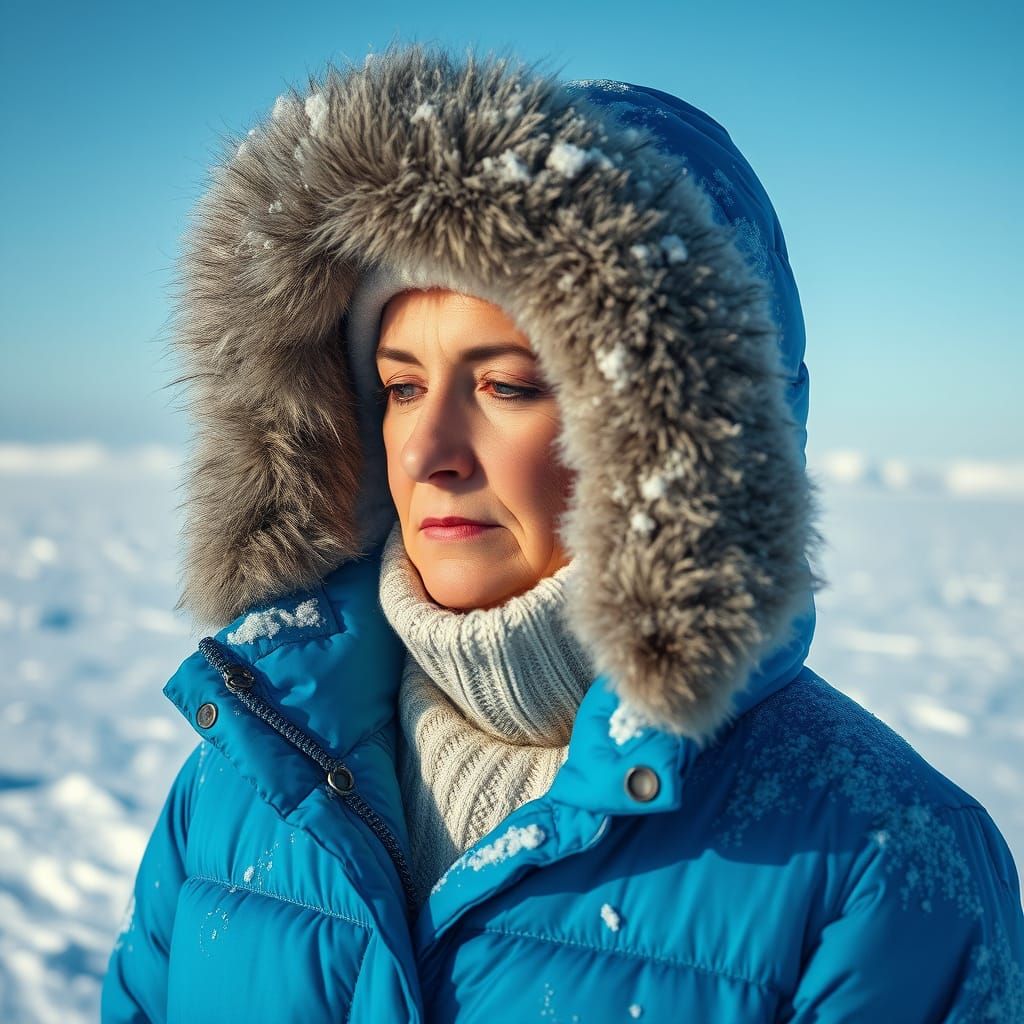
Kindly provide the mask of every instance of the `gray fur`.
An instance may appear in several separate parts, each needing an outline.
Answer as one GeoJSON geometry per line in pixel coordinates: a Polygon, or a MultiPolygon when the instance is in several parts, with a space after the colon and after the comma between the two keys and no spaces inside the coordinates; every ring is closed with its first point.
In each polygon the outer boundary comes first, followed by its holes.
{"type": "Polygon", "coordinates": [[[544,377],[556,387],[562,418],[559,455],[579,476],[560,534],[567,551],[582,563],[568,613],[596,666],[641,713],[675,732],[703,739],[728,716],[731,697],[821,581],[807,563],[818,543],[816,494],[795,445],[764,283],[746,265],[727,228],[715,224],[705,193],[659,152],[651,138],[564,91],[555,77],[502,56],[456,58],[436,47],[394,45],[361,67],[330,68],[304,95],[290,88],[269,117],[223,155],[186,239],[174,336],[183,358],[199,443],[191,456],[183,592],[178,604],[205,625],[221,625],[255,604],[310,584],[347,560],[364,557],[392,520],[381,447],[362,445],[342,320],[358,276],[375,261],[440,268],[468,292],[499,302],[532,341],[544,377]],[[595,152],[574,178],[544,166],[551,148],[561,142],[595,152]],[[656,251],[666,233],[685,239],[688,260],[643,260],[630,248],[643,242],[656,251]],[[529,182],[501,180],[501,155],[511,149],[531,172],[529,182]],[[678,475],[642,494],[640,484],[675,458],[678,475]],[[654,523],[648,534],[630,526],[641,511],[654,523]],[[629,383],[621,389],[606,375],[618,364],[629,383]]]}

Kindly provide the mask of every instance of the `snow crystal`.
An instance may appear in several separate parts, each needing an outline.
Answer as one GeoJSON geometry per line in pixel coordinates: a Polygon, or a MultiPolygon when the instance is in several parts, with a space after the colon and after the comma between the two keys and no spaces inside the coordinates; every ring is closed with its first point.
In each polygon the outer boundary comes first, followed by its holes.
{"type": "Polygon", "coordinates": [[[432,892],[436,893],[444,884],[453,870],[467,868],[479,871],[484,868],[501,862],[517,854],[525,849],[534,849],[544,842],[546,835],[538,825],[532,824],[524,827],[511,826],[501,835],[491,842],[474,850],[469,851],[458,858],[432,888],[432,892]]]}
{"type": "Polygon", "coordinates": [[[569,179],[576,177],[585,166],[588,160],[588,155],[586,151],[570,143],[561,141],[553,144],[546,161],[547,166],[569,179]]]}
{"type": "Polygon", "coordinates": [[[531,824],[524,827],[511,826],[507,831],[492,842],[473,851],[467,856],[466,865],[477,871],[487,866],[498,863],[518,853],[524,849],[534,849],[545,840],[545,833],[537,824],[531,824]]]}
{"type": "Polygon", "coordinates": [[[1010,947],[1002,924],[996,920],[997,934],[993,942],[976,945],[971,953],[969,970],[960,994],[962,998],[971,1000],[970,1011],[963,1016],[964,1020],[1005,1021],[1024,1021],[1024,974],[1010,947]]]}
{"type": "Polygon", "coordinates": [[[247,142],[244,139],[239,145],[236,150],[235,155],[236,159],[240,158],[244,155],[248,148],[247,142]]]}
{"type": "Polygon", "coordinates": [[[547,982],[544,983],[544,992],[543,1007],[539,1016],[553,1016],[554,1010],[552,1003],[554,994],[554,988],[547,982]]]}
{"type": "Polygon", "coordinates": [[[575,279],[571,273],[566,272],[557,280],[557,286],[560,291],[567,292],[571,291],[575,283],[575,279]]]}
{"type": "Polygon", "coordinates": [[[770,281],[773,275],[771,269],[767,247],[757,224],[748,218],[738,218],[733,224],[735,241],[746,259],[754,268],[759,276],[766,278],[770,281]]]}
{"type": "Polygon", "coordinates": [[[726,205],[734,207],[736,200],[735,189],[731,181],[721,168],[716,168],[713,173],[714,183],[706,180],[702,181],[702,185],[710,191],[726,205]]]}
{"type": "MultiPolygon", "coordinates": [[[[607,91],[620,93],[629,95],[631,91],[628,85],[618,81],[603,79],[576,79],[567,83],[566,88],[570,91],[580,91],[584,89],[596,87],[607,91]]],[[[624,104],[608,104],[609,107],[618,105],[625,106],[627,110],[632,110],[631,106],[624,104]]]]}
{"type": "Polygon", "coordinates": [[[633,257],[642,263],[647,263],[650,259],[652,254],[649,245],[638,243],[631,246],[629,251],[633,257]]]}
{"type": "Polygon", "coordinates": [[[629,1006],[628,1011],[632,1018],[637,1019],[642,1015],[643,1011],[642,1007],[638,1004],[634,1003],[629,1006]]]}
{"type": "Polygon", "coordinates": [[[613,383],[613,389],[617,392],[626,388],[630,382],[627,372],[629,362],[628,353],[623,343],[617,343],[610,349],[601,350],[596,353],[596,360],[599,370],[605,378],[613,383]]]}
{"type": "Polygon", "coordinates": [[[684,261],[688,259],[689,254],[685,244],[678,234],[670,234],[665,236],[660,240],[660,244],[670,264],[684,261]]]}
{"type": "Polygon", "coordinates": [[[631,515],[630,520],[630,526],[633,531],[645,536],[651,533],[658,524],[652,517],[642,510],[638,510],[631,515]]]}
{"type": "Polygon", "coordinates": [[[206,776],[205,765],[205,761],[208,755],[209,747],[205,741],[201,741],[197,767],[198,775],[198,784],[201,786],[205,781],[206,776]]]}
{"type": "MultiPolygon", "coordinates": [[[[784,688],[743,717],[743,750],[731,748],[728,756],[740,764],[723,810],[712,823],[722,846],[742,846],[748,830],[758,821],[797,814],[817,791],[824,791],[829,801],[843,807],[843,815],[866,817],[865,834],[897,890],[904,910],[913,903],[927,912],[939,896],[953,903],[962,915],[976,915],[982,911],[979,895],[952,828],[940,816],[945,809],[921,802],[914,750],[900,735],[867,711],[853,707],[848,698],[812,678],[784,688]]],[[[698,786],[705,773],[712,773],[725,745],[718,745],[693,766],[693,784],[698,786]]]]}
{"type": "Polygon", "coordinates": [[[600,913],[602,919],[605,925],[613,932],[617,932],[620,928],[621,920],[619,913],[608,903],[604,903],[601,908],[600,913]]]}
{"type": "Polygon", "coordinates": [[[532,177],[527,166],[520,156],[510,149],[503,152],[496,160],[490,157],[485,157],[481,162],[484,171],[488,173],[497,168],[499,180],[506,184],[521,182],[526,183],[531,181],[532,177]]]}
{"type": "Polygon", "coordinates": [[[656,471],[642,481],[640,485],[641,495],[648,500],[655,500],[664,496],[667,492],[667,482],[665,478],[661,473],[656,471]]]}
{"type": "Polygon", "coordinates": [[[641,735],[643,729],[651,724],[648,718],[624,699],[620,697],[620,702],[609,718],[609,729],[608,734],[620,746],[630,740],[641,735]]]}
{"type": "Polygon", "coordinates": [[[119,949],[124,942],[126,936],[132,929],[134,924],[135,908],[135,896],[134,891],[132,891],[118,927],[118,934],[114,949],[119,949]]]}
{"type": "Polygon", "coordinates": [[[628,486],[620,480],[615,482],[610,494],[612,501],[619,505],[624,505],[628,503],[630,499],[630,492],[628,486]]]}
{"type": "Polygon", "coordinates": [[[227,641],[232,644],[250,643],[262,637],[270,638],[276,635],[283,626],[293,628],[309,628],[319,626],[323,623],[316,598],[310,598],[297,605],[293,613],[283,609],[273,607],[265,610],[249,613],[238,628],[226,635],[227,641]]]}
{"type": "Polygon", "coordinates": [[[329,110],[326,98],[320,93],[313,93],[306,100],[304,106],[305,111],[310,121],[310,134],[315,138],[323,137],[329,110]]]}
{"type": "Polygon", "coordinates": [[[271,113],[271,118],[276,121],[282,120],[295,106],[294,100],[286,94],[281,94],[275,101],[271,113]]]}
{"type": "Polygon", "coordinates": [[[266,243],[270,241],[255,231],[250,229],[246,233],[239,245],[235,247],[234,254],[238,255],[244,247],[255,255],[255,251],[261,247],[261,240],[263,248],[270,248],[266,243]]]}
{"type": "Polygon", "coordinates": [[[219,933],[226,930],[229,919],[228,915],[219,905],[213,910],[208,912],[200,930],[200,949],[205,955],[209,955],[205,942],[207,935],[207,929],[209,929],[209,941],[215,941],[219,933]],[[216,920],[209,920],[217,915],[216,920]]]}
{"type": "Polygon", "coordinates": [[[281,212],[283,205],[282,200],[277,200],[272,202],[268,208],[268,213],[275,214],[281,212]]]}
{"type": "Polygon", "coordinates": [[[410,119],[411,123],[416,123],[421,120],[428,121],[436,116],[434,105],[429,102],[421,102],[412,115],[410,119]]]}
{"type": "Polygon", "coordinates": [[[956,904],[961,915],[981,915],[983,911],[969,868],[959,849],[953,828],[938,819],[933,809],[916,801],[909,806],[893,808],[885,816],[887,839],[885,845],[888,861],[886,869],[890,874],[898,867],[903,869],[903,883],[899,890],[903,908],[907,908],[913,897],[925,912],[931,911],[930,896],[940,892],[956,904]]]}
{"type": "Polygon", "coordinates": [[[243,873],[243,879],[246,884],[251,884],[255,882],[255,886],[262,887],[265,880],[265,876],[273,867],[273,855],[280,845],[280,840],[276,840],[269,848],[265,849],[255,863],[247,866],[243,873]]]}
{"type": "Polygon", "coordinates": [[[571,143],[560,141],[553,145],[546,160],[546,166],[570,180],[574,179],[589,163],[596,163],[607,170],[615,165],[600,148],[595,147],[585,150],[571,143]]]}
{"type": "Polygon", "coordinates": [[[135,924],[135,895],[134,891],[128,896],[128,903],[121,917],[121,923],[118,927],[118,934],[114,944],[115,951],[124,946],[127,951],[131,952],[133,947],[131,942],[127,942],[128,936],[135,924]]]}

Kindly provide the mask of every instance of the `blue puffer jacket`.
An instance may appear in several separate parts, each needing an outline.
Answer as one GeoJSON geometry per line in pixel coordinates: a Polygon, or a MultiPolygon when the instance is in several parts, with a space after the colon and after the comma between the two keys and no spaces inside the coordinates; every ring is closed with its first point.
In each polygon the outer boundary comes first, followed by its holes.
{"type": "Polygon", "coordinates": [[[185,607],[220,628],[183,662],[163,691],[202,738],[175,780],[146,850],[103,986],[102,1021],[204,1022],[687,1021],[1024,1022],[1024,924],[1018,875],[1005,841],[985,809],[889,728],[805,666],[814,630],[811,497],[802,462],[808,397],[802,316],[780,228],[762,187],[722,127],[686,103],[653,89],[613,82],[561,83],[493,59],[465,63],[413,46],[330,78],[304,98],[293,93],[224,161],[189,251],[180,343],[193,362],[202,441],[193,476],[185,607]],[[449,867],[418,914],[409,910],[409,843],[395,771],[397,691],[404,650],[377,601],[381,546],[393,518],[365,404],[354,409],[361,369],[344,363],[344,332],[333,329],[367,253],[450,263],[478,295],[506,275],[502,302],[517,315],[561,389],[567,456],[581,472],[566,535],[584,570],[571,612],[600,669],[575,718],[568,757],[549,792],[519,808],[449,867]]]}

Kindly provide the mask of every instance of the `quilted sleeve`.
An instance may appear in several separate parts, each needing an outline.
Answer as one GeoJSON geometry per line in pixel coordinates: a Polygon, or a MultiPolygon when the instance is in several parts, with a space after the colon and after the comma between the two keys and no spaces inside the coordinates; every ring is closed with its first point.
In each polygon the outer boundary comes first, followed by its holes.
{"type": "Polygon", "coordinates": [[[840,914],[822,929],[794,993],[777,1020],[823,1024],[854,1021],[891,1020],[929,1024],[983,1021],[1024,1024],[1024,925],[1019,878],[1008,846],[989,814],[980,806],[929,809],[917,804],[907,809],[891,828],[872,833],[866,868],[850,891],[840,914]]]}
{"type": "Polygon", "coordinates": [[[185,852],[197,767],[203,751],[202,741],[188,757],[174,779],[147,844],[137,873],[120,932],[111,953],[102,985],[100,1019],[102,1024],[162,1022],[166,1017],[168,958],[171,934],[179,891],[185,880],[185,852]]]}

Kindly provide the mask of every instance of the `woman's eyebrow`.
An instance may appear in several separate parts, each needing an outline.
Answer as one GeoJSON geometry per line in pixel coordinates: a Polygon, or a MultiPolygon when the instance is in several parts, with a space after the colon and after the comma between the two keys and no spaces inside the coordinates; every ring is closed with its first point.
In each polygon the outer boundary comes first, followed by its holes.
{"type": "MultiPolygon", "coordinates": [[[[519,354],[535,360],[537,355],[530,350],[514,343],[500,343],[476,346],[465,350],[462,357],[466,361],[476,361],[500,355],[511,354],[519,354]]],[[[409,352],[389,346],[380,346],[376,352],[376,358],[381,359],[389,359],[400,362],[418,365],[422,365],[415,355],[409,352]]]]}

